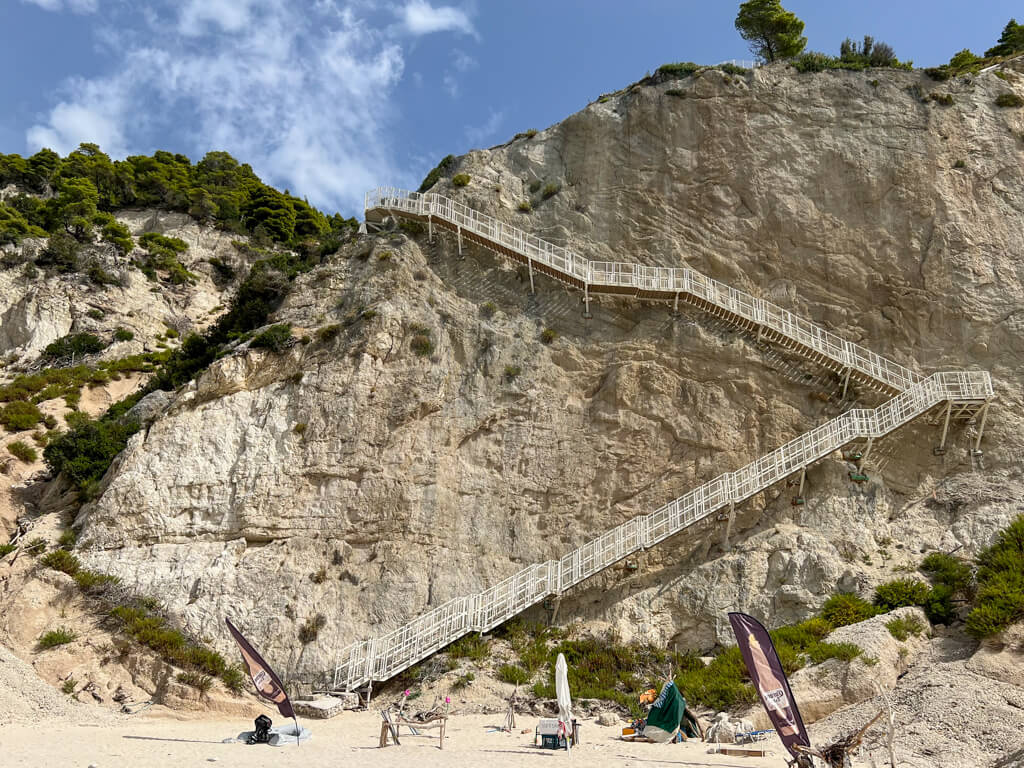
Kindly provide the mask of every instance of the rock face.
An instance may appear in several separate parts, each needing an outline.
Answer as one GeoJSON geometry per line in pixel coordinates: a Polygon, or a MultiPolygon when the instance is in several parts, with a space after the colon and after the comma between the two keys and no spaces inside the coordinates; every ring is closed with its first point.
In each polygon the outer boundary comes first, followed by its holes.
{"type": "MultiPolygon", "coordinates": [[[[242,269],[247,262],[230,243],[239,236],[202,226],[183,214],[148,211],[122,211],[117,217],[136,236],[150,231],[180,238],[191,246],[179,259],[197,278],[195,285],[171,286],[163,283],[158,290],[139,270],[130,266],[130,257],[119,256],[106,244],[85,248],[80,260],[95,260],[99,265],[122,280],[124,286],[98,286],[82,273],[27,277],[21,267],[0,268],[0,353],[11,362],[31,360],[52,342],[70,333],[91,332],[109,339],[115,328],[122,327],[135,333],[135,340],[116,343],[102,355],[113,359],[144,351],[147,341],[172,327],[182,333],[203,330],[221,313],[230,286],[216,283],[209,259],[220,258],[225,264],[242,269]]],[[[42,240],[25,240],[19,247],[5,246],[0,252],[10,255],[20,254],[27,260],[46,243],[42,240]]]]}
{"type": "MultiPolygon", "coordinates": [[[[799,670],[790,677],[790,684],[803,718],[808,723],[815,722],[843,707],[871,699],[894,688],[898,679],[920,660],[921,653],[928,648],[928,636],[932,629],[922,609],[907,607],[852,625],[841,627],[829,634],[826,643],[851,643],[861,649],[861,655],[850,661],[833,659],[799,670]],[[902,641],[893,636],[886,625],[895,620],[916,621],[921,632],[909,635],[902,641]]],[[[763,708],[759,704],[747,713],[758,728],[772,728],[763,708]]]]}
{"type": "Polygon", "coordinates": [[[978,766],[996,766],[1004,768],[1019,764],[1021,757],[1020,711],[1024,706],[1024,691],[1016,685],[977,674],[970,669],[973,642],[965,646],[961,637],[937,635],[926,646],[919,662],[897,681],[894,689],[834,713],[809,727],[812,744],[826,744],[860,729],[879,712],[884,712],[881,721],[866,733],[861,758],[865,764],[883,765],[889,762],[887,743],[888,717],[891,711],[894,724],[896,765],[929,757],[950,768],[974,768],[978,766]]]}
{"type": "MultiPolygon", "coordinates": [[[[314,677],[332,669],[338,648],[351,641],[400,626],[429,607],[495,582],[526,564],[551,558],[791,439],[838,413],[838,380],[813,366],[758,349],[751,340],[690,309],[674,320],[665,306],[603,298],[584,321],[579,295],[541,277],[532,296],[525,275],[489,253],[399,233],[365,238],[300,278],[278,316],[312,338],[279,354],[239,346],[176,396],[159,418],[135,437],[107,476],[103,495],[78,515],[83,560],[163,599],[190,630],[229,650],[222,617],[231,614],[290,675],[314,677]],[[311,642],[297,642],[301,626],[315,626],[318,613],[327,621],[311,642]],[[409,344],[426,334],[432,347],[421,358],[409,344]],[[549,346],[538,338],[546,327],[559,335],[549,346]]],[[[792,490],[780,486],[740,507],[728,546],[712,520],[638,557],[637,569],[613,569],[584,584],[561,604],[560,617],[613,626],[624,637],[702,649],[732,639],[724,612],[743,609],[774,624],[804,618],[837,588],[866,588],[936,547],[974,553],[1019,512],[1021,470],[1024,253],[1024,110],[996,108],[995,95],[1024,85],[986,74],[939,84],[907,72],[799,74],[774,66],[740,78],[712,71],[684,80],[634,86],[535,136],[460,159],[472,182],[459,191],[442,181],[437,190],[597,259],[691,266],[802,314],[919,371],[979,367],[992,371],[998,393],[979,458],[968,455],[972,429],[954,429],[945,456],[932,456],[939,429],[921,420],[875,446],[864,485],[851,484],[840,456],[809,471],[805,506],[791,507],[792,490]],[[953,94],[953,107],[926,100],[934,90],[953,94]],[[540,181],[562,187],[546,199],[540,181]],[[533,213],[516,210],[532,194],[533,213]]],[[[879,402],[867,392],[856,395],[863,406],[879,402]]]]}
{"type": "Polygon", "coordinates": [[[996,680],[1013,684],[1024,688],[1024,623],[1017,623],[1006,629],[997,637],[985,642],[968,662],[966,667],[972,672],[996,680]]]}

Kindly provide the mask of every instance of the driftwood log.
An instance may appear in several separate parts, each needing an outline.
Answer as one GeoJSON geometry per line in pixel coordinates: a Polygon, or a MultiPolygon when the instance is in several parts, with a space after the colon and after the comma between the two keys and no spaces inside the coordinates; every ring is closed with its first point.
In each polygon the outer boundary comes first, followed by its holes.
{"type": "Polygon", "coordinates": [[[860,745],[866,733],[882,715],[884,711],[879,711],[871,720],[860,729],[837,741],[830,745],[819,749],[804,747],[796,744],[795,749],[802,754],[822,759],[829,768],[848,768],[851,764],[850,756],[860,745]]]}

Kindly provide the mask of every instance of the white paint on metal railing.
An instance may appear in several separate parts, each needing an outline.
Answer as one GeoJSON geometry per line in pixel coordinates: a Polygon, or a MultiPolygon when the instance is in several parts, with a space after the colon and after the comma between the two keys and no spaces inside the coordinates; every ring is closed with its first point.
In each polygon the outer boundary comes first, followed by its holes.
{"type": "Polygon", "coordinates": [[[636,286],[638,278],[689,290],[737,314],[748,312],[769,327],[791,336],[810,348],[829,351],[856,368],[904,391],[875,409],[854,409],[813,429],[738,470],[724,473],[648,514],[631,519],[558,559],[528,566],[481,593],[452,599],[400,628],[371,640],[353,643],[338,654],[333,687],[351,689],[372,680],[387,680],[471,631],[486,632],[550,596],[557,595],[628,556],[655,545],[726,506],[743,501],[857,439],[882,437],[944,401],[987,401],[994,395],[988,372],[942,372],[923,379],[907,369],[829,333],[773,305],[734,290],[690,270],[659,270],[652,276],[628,264],[599,263],[598,269],[570,253],[506,226],[480,215],[475,218],[461,211],[465,206],[438,196],[379,189],[367,195],[366,207],[409,211],[438,216],[441,209],[447,219],[468,231],[493,233],[496,239],[543,263],[589,280],[616,280],[611,284],[636,286]]]}
{"type": "Polygon", "coordinates": [[[896,391],[904,390],[922,380],[919,374],[822,328],[776,305],[715,280],[687,267],[677,268],[655,267],[623,262],[591,262],[570,250],[541,239],[517,228],[474,210],[452,199],[433,193],[419,193],[388,187],[382,187],[366,194],[365,209],[405,212],[442,219],[450,224],[506,247],[538,264],[544,265],[565,279],[587,285],[692,296],[766,329],[774,331],[801,345],[896,391]]]}
{"type": "Polygon", "coordinates": [[[405,625],[370,642],[355,643],[340,654],[333,685],[350,689],[373,679],[386,680],[471,631],[486,632],[549,596],[560,593],[637,551],[651,547],[732,503],[741,502],[857,439],[882,437],[946,400],[987,401],[992,395],[991,380],[986,372],[946,372],[933,375],[875,409],[854,409],[806,433],[740,469],[719,476],[649,514],[629,520],[554,561],[528,566],[479,594],[452,599],[405,625]]]}

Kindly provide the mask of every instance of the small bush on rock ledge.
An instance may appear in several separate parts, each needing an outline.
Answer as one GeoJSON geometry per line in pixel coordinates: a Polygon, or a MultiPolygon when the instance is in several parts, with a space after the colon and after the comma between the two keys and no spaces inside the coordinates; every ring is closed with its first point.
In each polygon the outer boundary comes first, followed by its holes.
{"type": "Polygon", "coordinates": [[[921,621],[912,615],[908,617],[896,618],[886,623],[886,626],[892,636],[899,641],[904,641],[910,636],[918,636],[926,629],[921,621]]]}
{"type": "Polygon", "coordinates": [[[434,345],[431,339],[430,331],[427,327],[418,323],[414,323],[409,326],[409,330],[413,335],[410,344],[410,348],[416,356],[427,357],[434,351],[434,345]]]}
{"type": "Polygon", "coordinates": [[[39,639],[38,644],[41,649],[48,649],[72,642],[77,638],[77,634],[73,631],[65,627],[61,627],[56,630],[52,630],[45,633],[39,639]]]}
{"type": "Polygon", "coordinates": [[[464,173],[460,173],[453,176],[452,181],[453,185],[457,187],[463,187],[467,186],[470,182],[471,178],[468,174],[464,173]]]}
{"type": "Polygon", "coordinates": [[[321,629],[326,626],[327,620],[323,614],[319,614],[309,619],[299,628],[298,637],[303,644],[314,642],[317,638],[321,629]]]}
{"type": "Polygon", "coordinates": [[[88,333],[79,333],[65,336],[49,344],[44,350],[44,355],[52,359],[57,359],[70,356],[81,357],[85,355],[101,352],[107,345],[95,335],[88,333]]]}
{"type": "Polygon", "coordinates": [[[859,622],[871,618],[879,613],[877,609],[865,600],[852,593],[834,595],[826,600],[821,613],[822,617],[834,627],[839,627],[859,622]]]}
{"type": "Polygon", "coordinates": [[[21,441],[13,441],[7,446],[10,453],[21,461],[27,463],[31,463],[37,460],[38,456],[36,450],[27,444],[21,441]]]}
{"type": "Polygon", "coordinates": [[[548,199],[558,193],[561,189],[561,184],[557,182],[550,182],[545,185],[542,191],[542,196],[544,199],[548,199]]]}
{"type": "Polygon", "coordinates": [[[254,337],[251,343],[253,347],[267,348],[276,353],[282,353],[289,345],[292,338],[291,328],[290,324],[278,324],[271,327],[254,337]]]}
{"type": "Polygon", "coordinates": [[[65,550],[59,549],[47,553],[40,561],[43,566],[74,576],[80,567],[80,563],[76,556],[65,550]]]}
{"type": "Polygon", "coordinates": [[[213,677],[194,671],[181,672],[177,676],[177,681],[195,688],[205,695],[212,688],[213,682],[213,677]]]}
{"type": "Polygon", "coordinates": [[[929,593],[929,587],[923,582],[913,579],[899,579],[876,586],[874,597],[874,605],[886,612],[902,607],[922,605],[929,593]]]}

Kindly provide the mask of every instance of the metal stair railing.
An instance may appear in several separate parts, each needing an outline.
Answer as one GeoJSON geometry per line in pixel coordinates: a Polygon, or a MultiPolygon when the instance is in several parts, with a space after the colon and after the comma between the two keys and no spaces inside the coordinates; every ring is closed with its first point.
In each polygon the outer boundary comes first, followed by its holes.
{"type": "Polygon", "coordinates": [[[743,501],[857,439],[882,437],[944,401],[985,401],[993,395],[988,372],[945,372],[932,375],[875,409],[854,409],[804,434],[742,468],[717,477],[647,515],[634,517],[559,559],[529,566],[481,593],[452,599],[400,628],[372,640],[354,643],[339,653],[333,687],[351,689],[373,680],[386,680],[471,631],[488,631],[550,595],[557,595],[633,553],[651,547],[722,508],[743,501]]]}
{"type": "Polygon", "coordinates": [[[688,267],[677,268],[655,267],[623,262],[590,261],[570,250],[544,240],[444,196],[432,193],[419,193],[391,187],[380,187],[366,194],[365,210],[399,211],[426,219],[436,218],[454,226],[457,230],[469,232],[513,251],[560,274],[566,280],[585,286],[601,286],[689,296],[702,300],[760,327],[777,333],[894,391],[902,391],[921,381],[922,377],[910,369],[840,337],[778,306],[710,278],[688,267]]]}

